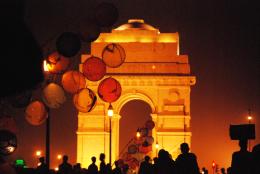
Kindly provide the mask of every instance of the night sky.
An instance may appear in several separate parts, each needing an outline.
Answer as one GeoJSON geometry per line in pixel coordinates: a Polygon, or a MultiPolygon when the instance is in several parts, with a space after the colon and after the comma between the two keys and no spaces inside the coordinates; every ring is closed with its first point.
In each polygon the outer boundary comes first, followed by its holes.
{"type": "MultiPolygon", "coordinates": [[[[119,20],[110,28],[104,28],[103,32],[127,22],[130,18],[142,18],[147,23],[159,29],[161,33],[172,32],[179,32],[181,48],[180,53],[189,55],[192,74],[197,77],[197,84],[192,88],[191,97],[192,150],[197,156],[200,167],[206,166],[209,168],[213,160],[222,167],[229,167],[232,152],[238,150],[237,141],[230,141],[228,129],[230,124],[238,124],[247,123],[246,117],[248,108],[252,108],[253,122],[257,124],[256,139],[253,144],[260,143],[259,127],[260,121],[260,33],[259,6],[256,1],[226,0],[211,1],[205,0],[196,1],[190,0],[121,0],[108,1],[113,2],[119,10],[119,20]]],[[[49,40],[49,47],[53,48],[53,41],[49,39],[64,31],[74,31],[76,27],[73,23],[78,21],[82,22],[93,14],[95,5],[104,1],[88,0],[46,0],[42,1],[26,0],[24,20],[41,46],[49,40]]],[[[76,161],[76,144],[77,112],[71,102],[71,96],[68,96],[68,100],[61,108],[51,111],[52,132],[51,139],[52,163],[58,163],[54,156],[58,153],[64,153],[68,154],[72,163],[76,161]]],[[[13,111],[19,129],[18,136],[19,146],[16,152],[9,158],[24,157],[29,166],[35,165],[37,160],[33,153],[37,149],[44,149],[44,125],[35,128],[25,121],[22,109],[13,111]]],[[[128,116],[138,109],[147,107],[142,104],[135,104],[134,102],[126,105],[129,110],[128,116]]],[[[40,98],[36,90],[34,99],[40,98]]],[[[83,49],[80,53],[87,53],[83,49]]],[[[142,109],[148,112],[149,109],[142,109]]]]}

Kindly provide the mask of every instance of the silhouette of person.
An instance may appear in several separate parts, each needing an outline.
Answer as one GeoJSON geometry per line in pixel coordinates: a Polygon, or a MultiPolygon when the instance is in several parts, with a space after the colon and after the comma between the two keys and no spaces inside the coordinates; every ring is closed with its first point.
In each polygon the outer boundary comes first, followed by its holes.
{"type": "Polygon", "coordinates": [[[181,153],[177,158],[176,161],[176,165],[177,173],[180,174],[200,174],[199,169],[197,161],[196,155],[192,153],[189,153],[189,145],[187,143],[183,143],[180,145],[181,153]]]}
{"type": "Polygon", "coordinates": [[[227,170],[227,174],[231,174],[231,167],[228,167],[227,170]]]}
{"type": "Polygon", "coordinates": [[[158,173],[158,159],[159,158],[155,157],[153,159],[153,166],[152,164],[153,169],[153,173],[158,173]]]}
{"type": "Polygon", "coordinates": [[[122,174],[127,174],[129,169],[129,165],[128,164],[124,164],[122,167],[122,174]]]}
{"type": "Polygon", "coordinates": [[[260,144],[258,144],[254,146],[252,152],[252,157],[253,161],[252,166],[252,174],[260,174],[260,164],[259,166],[260,162],[260,144]]]}
{"type": "Polygon", "coordinates": [[[202,174],[208,174],[208,170],[204,167],[202,169],[202,174]]]}
{"type": "Polygon", "coordinates": [[[91,158],[92,162],[93,163],[88,166],[88,174],[98,174],[98,168],[96,164],[95,165],[96,161],[96,157],[92,156],[94,157],[91,158]]]}
{"type": "Polygon", "coordinates": [[[175,172],[175,164],[173,160],[174,159],[171,159],[168,152],[163,149],[161,149],[158,153],[158,161],[157,165],[158,166],[157,170],[158,169],[156,174],[174,174],[175,172]]]}
{"type": "Polygon", "coordinates": [[[153,174],[153,167],[151,163],[150,162],[150,158],[149,156],[145,156],[144,160],[145,161],[141,162],[140,167],[138,173],[139,174],[153,174]]]}
{"type": "Polygon", "coordinates": [[[225,169],[226,168],[221,168],[221,174],[226,174],[225,169]]]}
{"type": "Polygon", "coordinates": [[[100,174],[106,174],[106,170],[107,166],[106,168],[105,158],[105,154],[103,153],[101,153],[99,158],[100,162],[100,166],[99,171],[100,174]]]}
{"type": "Polygon", "coordinates": [[[116,161],[115,161],[114,165],[115,163],[115,167],[112,171],[112,174],[122,174],[121,167],[120,169],[118,160],[116,161]]]}
{"type": "Polygon", "coordinates": [[[73,174],[81,174],[81,164],[80,163],[76,163],[73,167],[73,174]]]}
{"type": "Polygon", "coordinates": [[[47,164],[45,162],[45,158],[44,157],[40,157],[39,160],[40,164],[36,169],[36,173],[39,174],[47,174],[49,172],[48,169],[47,164]]]}
{"type": "Polygon", "coordinates": [[[107,163],[106,166],[106,174],[111,174],[112,172],[112,168],[110,163],[107,163]]]}
{"type": "Polygon", "coordinates": [[[66,155],[63,156],[63,160],[62,164],[59,165],[59,173],[62,174],[71,174],[72,172],[72,166],[69,162],[68,164],[68,156],[66,155]]]}
{"type": "Polygon", "coordinates": [[[252,161],[252,156],[251,152],[247,151],[247,140],[239,140],[240,151],[235,152],[232,154],[231,171],[232,174],[250,174],[251,163],[252,161]]]}

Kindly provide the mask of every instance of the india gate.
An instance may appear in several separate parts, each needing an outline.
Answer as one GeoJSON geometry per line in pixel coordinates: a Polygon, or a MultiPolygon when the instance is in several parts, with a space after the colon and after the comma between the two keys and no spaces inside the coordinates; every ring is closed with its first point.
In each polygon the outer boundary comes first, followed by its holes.
{"type": "MultiPolygon", "coordinates": [[[[151,118],[155,124],[155,128],[151,130],[154,141],[158,143],[160,148],[167,150],[175,159],[179,152],[179,145],[184,142],[191,143],[191,137],[190,122],[191,118],[190,105],[190,98],[191,86],[196,83],[196,77],[191,75],[189,60],[187,55],[180,55],[179,33],[160,33],[159,29],[153,27],[140,19],[134,19],[112,30],[111,33],[101,33],[98,39],[91,44],[91,55],[100,57],[105,46],[110,43],[116,43],[123,47],[126,55],[125,62],[117,68],[107,68],[107,77],[111,76],[119,81],[122,87],[122,92],[120,97],[117,101],[112,103],[114,114],[111,121],[112,123],[112,162],[119,158],[119,145],[120,109],[128,102],[134,100],[141,100],[147,103],[150,107],[152,111],[151,118]]],[[[96,106],[91,112],[87,113],[79,112],[78,117],[77,144],[77,162],[81,163],[83,167],[87,167],[91,162],[91,157],[94,156],[98,157],[100,153],[106,153],[106,159],[109,159],[109,138],[110,134],[109,119],[107,115],[108,103],[104,102],[98,98],[96,106]]],[[[93,82],[88,81],[86,86],[97,93],[98,82],[93,82]]],[[[155,142],[152,147],[151,157],[156,156],[155,142]]],[[[81,62],[84,62],[90,55],[82,55],[81,62]]]]}

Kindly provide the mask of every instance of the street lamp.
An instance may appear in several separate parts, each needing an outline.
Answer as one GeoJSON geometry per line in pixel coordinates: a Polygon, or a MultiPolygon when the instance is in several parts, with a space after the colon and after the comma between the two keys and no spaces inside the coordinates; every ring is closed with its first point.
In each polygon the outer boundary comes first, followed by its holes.
{"type": "Polygon", "coordinates": [[[111,161],[112,147],[112,135],[111,137],[112,131],[112,125],[111,123],[112,117],[114,113],[113,108],[110,102],[108,109],[107,114],[109,117],[109,145],[110,143],[109,148],[109,163],[112,164],[111,161]]]}
{"type": "MultiPolygon", "coordinates": [[[[49,171],[50,157],[50,111],[49,107],[45,105],[47,112],[48,115],[46,121],[46,131],[45,144],[46,142],[45,146],[46,150],[45,154],[46,158],[46,164],[49,171]]],[[[51,69],[50,64],[48,64],[46,60],[44,60],[43,65],[43,69],[46,74],[47,72],[47,76],[50,69],[51,69]]]]}
{"type": "Polygon", "coordinates": [[[141,135],[140,130],[138,127],[136,134],[136,137],[139,139],[141,135]]]}
{"type": "Polygon", "coordinates": [[[158,156],[158,153],[159,145],[157,141],[155,145],[156,151],[156,156],[158,156]]]}
{"type": "MultiPolygon", "coordinates": [[[[251,114],[251,109],[248,109],[248,115],[247,116],[248,124],[251,124],[251,121],[253,118],[251,114]]],[[[250,152],[250,139],[248,139],[248,149],[250,152]]]]}

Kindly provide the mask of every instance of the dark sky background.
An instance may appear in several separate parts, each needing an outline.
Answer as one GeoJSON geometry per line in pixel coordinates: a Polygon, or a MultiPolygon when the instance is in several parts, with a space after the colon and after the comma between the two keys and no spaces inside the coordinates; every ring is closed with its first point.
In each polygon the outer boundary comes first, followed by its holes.
{"type": "MultiPolygon", "coordinates": [[[[230,140],[228,131],[230,123],[235,124],[247,123],[246,117],[248,108],[252,108],[253,120],[257,129],[256,140],[251,143],[260,143],[259,127],[260,121],[260,27],[260,21],[257,17],[260,12],[260,7],[257,1],[227,0],[212,1],[204,0],[197,1],[189,0],[111,0],[117,7],[119,11],[119,18],[112,28],[127,22],[130,18],[142,18],[147,23],[159,29],[161,33],[168,32],[179,32],[181,48],[180,53],[189,55],[192,73],[197,77],[197,83],[192,89],[191,97],[192,151],[197,155],[200,166],[210,166],[213,160],[222,167],[229,167],[232,152],[238,149],[237,142],[230,140]]],[[[42,1],[26,0],[25,20],[37,40],[41,45],[54,36],[68,30],[72,31],[76,28],[73,22],[78,21],[82,22],[93,14],[95,5],[105,1],[88,0],[46,0],[42,1]]],[[[52,163],[58,163],[54,156],[58,153],[65,153],[69,155],[72,163],[76,161],[76,145],[77,111],[72,105],[70,95],[68,101],[59,109],[51,111],[52,132],[51,141],[52,163]]],[[[37,149],[44,149],[44,125],[37,127],[30,126],[25,120],[21,110],[17,110],[15,116],[18,123],[19,131],[18,135],[19,141],[19,147],[11,158],[24,157],[29,165],[35,165],[37,160],[33,153],[37,149]]],[[[130,110],[140,110],[139,105],[129,104],[133,106],[129,111],[130,116],[130,110]]],[[[108,27],[103,31],[110,31],[108,27]]],[[[53,46],[51,41],[48,46],[53,46]]],[[[87,52],[82,50],[81,54],[87,52]]]]}

